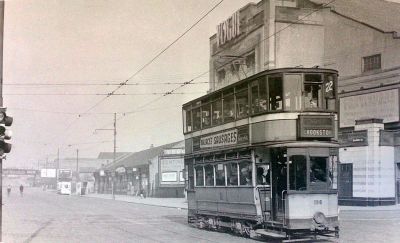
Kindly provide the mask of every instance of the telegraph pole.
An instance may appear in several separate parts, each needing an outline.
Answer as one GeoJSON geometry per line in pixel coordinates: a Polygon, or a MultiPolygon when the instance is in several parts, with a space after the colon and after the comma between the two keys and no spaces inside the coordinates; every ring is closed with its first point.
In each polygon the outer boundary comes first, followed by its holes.
{"type": "MultiPolygon", "coordinates": [[[[116,113],[114,113],[114,142],[113,159],[113,163],[115,166],[116,158],[116,113]]],[[[115,175],[114,177],[115,172],[115,170],[112,175],[113,175],[112,178],[112,192],[113,198],[115,201],[115,175]]]]}
{"type": "Polygon", "coordinates": [[[58,147],[57,153],[57,157],[56,168],[56,187],[58,190],[58,184],[59,176],[58,178],[59,168],[60,154],[59,155],[60,151],[58,147]]]}
{"type": "Polygon", "coordinates": [[[77,149],[76,152],[76,169],[77,177],[77,181],[79,181],[79,149],[77,149]]]}
{"type": "MultiPolygon", "coordinates": [[[[116,137],[117,133],[116,122],[116,113],[114,113],[114,116],[113,129],[95,129],[95,132],[101,130],[113,130],[114,140],[113,157],[113,164],[115,164],[116,160],[116,137]]],[[[114,181],[114,177],[115,171],[111,171],[111,176],[112,178],[111,183],[112,197],[115,201],[115,194],[114,181]]]]}

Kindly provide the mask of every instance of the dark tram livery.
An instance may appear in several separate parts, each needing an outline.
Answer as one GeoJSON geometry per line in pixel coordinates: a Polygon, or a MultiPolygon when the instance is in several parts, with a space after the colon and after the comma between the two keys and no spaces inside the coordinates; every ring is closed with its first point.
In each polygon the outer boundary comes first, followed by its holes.
{"type": "Polygon", "coordinates": [[[229,229],[244,236],[263,235],[289,238],[305,234],[338,235],[337,160],[338,153],[337,132],[338,117],[337,78],[337,71],[328,69],[312,68],[284,68],[265,71],[215,91],[183,105],[183,115],[185,142],[185,163],[188,204],[188,221],[201,228],[216,229],[229,229]]]}

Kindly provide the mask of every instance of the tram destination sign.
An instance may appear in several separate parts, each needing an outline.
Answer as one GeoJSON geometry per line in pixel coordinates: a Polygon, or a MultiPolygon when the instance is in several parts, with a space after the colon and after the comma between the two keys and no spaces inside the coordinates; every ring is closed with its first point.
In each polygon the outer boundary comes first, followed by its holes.
{"type": "Polygon", "coordinates": [[[330,138],[334,137],[334,117],[332,116],[313,116],[305,115],[303,116],[299,116],[299,137],[302,138],[330,138]]]}
{"type": "Polygon", "coordinates": [[[214,148],[219,147],[230,146],[249,143],[249,129],[247,125],[243,127],[239,127],[234,129],[225,130],[221,132],[215,133],[209,135],[197,137],[193,139],[193,149],[194,151],[198,150],[214,148]]]}

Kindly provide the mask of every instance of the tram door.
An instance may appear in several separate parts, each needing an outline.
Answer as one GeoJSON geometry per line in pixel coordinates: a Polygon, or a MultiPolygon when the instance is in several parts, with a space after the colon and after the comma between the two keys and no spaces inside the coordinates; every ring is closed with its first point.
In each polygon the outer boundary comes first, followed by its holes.
{"type": "Polygon", "coordinates": [[[285,156],[286,150],[282,148],[275,148],[271,150],[271,156],[272,178],[272,220],[277,221],[283,222],[284,218],[285,202],[285,198],[287,190],[287,160],[285,156]]]}
{"type": "Polygon", "coordinates": [[[400,204],[400,163],[396,163],[396,190],[397,204],[400,204]]]}
{"type": "Polygon", "coordinates": [[[265,220],[270,220],[271,212],[271,190],[270,186],[271,182],[271,175],[270,164],[268,163],[259,163],[257,164],[256,165],[256,181],[259,195],[261,207],[263,214],[265,220]]]}

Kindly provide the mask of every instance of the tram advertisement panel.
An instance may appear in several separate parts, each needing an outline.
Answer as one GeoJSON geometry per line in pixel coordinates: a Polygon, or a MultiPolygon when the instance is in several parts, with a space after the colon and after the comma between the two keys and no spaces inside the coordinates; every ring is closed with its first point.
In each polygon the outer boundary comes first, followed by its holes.
{"type": "Polygon", "coordinates": [[[219,147],[229,146],[241,144],[245,144],[249,143],[249,130],[248,126],[245,126],[232,129],[221,131],[223,132],[214,133],[210,135],[202,136],[193,138],[193,150],[196,151],[204,149],[207,149],[219,147]]]}

